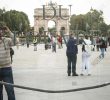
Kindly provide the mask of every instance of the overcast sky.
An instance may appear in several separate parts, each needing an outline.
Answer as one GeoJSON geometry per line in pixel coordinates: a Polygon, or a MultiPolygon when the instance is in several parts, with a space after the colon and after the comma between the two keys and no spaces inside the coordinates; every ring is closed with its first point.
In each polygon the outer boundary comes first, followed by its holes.
{"type": "MultiPolygon", "coordinates": [[[[68,5],[72,5],[71,12],[71,14],[84,14],[88,12],[89,11],[90,11],[91,6],[93,9],[102,10],[104,14],[103,16],[106,23],[106,24],[110,24],[110,0],[50,0],[54,2],[55,2],[59,5],[60,4],[64,6],[64,7],[68,7],[69,9],[68,5]]],[[[28,16],[30,21],[31,26],[35,25],[34,24],[34,9],[36,8],[40,8],[38,7],[42,8],[42,5],[47,4],[45,3],[51,1],[49,0],[0,0],[0,8],[6,7],[4,8],[7,10],[11,10],[9,9],[21,11],[25,12],[28,16]]]]}

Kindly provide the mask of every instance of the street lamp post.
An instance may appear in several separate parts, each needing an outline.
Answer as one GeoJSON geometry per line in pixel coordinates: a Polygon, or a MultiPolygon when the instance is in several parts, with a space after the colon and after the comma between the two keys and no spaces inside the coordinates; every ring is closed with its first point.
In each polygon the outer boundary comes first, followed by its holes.
{"type": "Polygon", "coordinates": [[[16,44],[16,33],[15,29],[17,28],[15,28],[16,26],[15,24],[14,29],[14,47],[16,44]]]}
{"type": "Polygon", "coordinates": [[[70,32],[70,25],[72,24],[70,24],[71,12],[71,6],[73,5],[69,5],[70,9],[69,20],[69,34],[70,32]]]}
{"type": "Polygon", "coordinates": [[[4,18],[5,8],[3,6],[3,17],[2,15],[3,19],[3,22],[5,22],[4,18]]]}
{"type": "Polygon", "coordinates": [[[92,29],[93,31],[92,26],[92,14],[93,10],[91,6],[90,13],[90,28],[91,32],[90,30],[91,35],[93,35],[92,29]]]}
{"type": "MultiPolygon", "coordinates": [[[[17,27],[15,22],[16,22],[14,18],[13,22],[14,34],[14,47],[16,44],[16,29],[17,27]]],[[[14,16],[16,19],[16,13],[14,11],[14,16]]]]}

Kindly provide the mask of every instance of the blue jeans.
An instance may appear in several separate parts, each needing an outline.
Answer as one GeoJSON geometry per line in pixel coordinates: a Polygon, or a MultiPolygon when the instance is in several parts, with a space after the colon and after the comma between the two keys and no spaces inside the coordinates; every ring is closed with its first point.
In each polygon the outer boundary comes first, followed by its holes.
{"type": "Polygon", "coordinates": [[[105,48],[103,48],[99,49],[101,50],[100,58],[104,58],[104,56],[105,48]]]}
{"type": "MultiPolygon", "coordinates": [[[[13,85],[13,79],[12,68],[11,67],[8,67],[4,68],[0,68],[0,81],[9,82],[7,83],[12,83],[13,85]]],[[[14,88],[12,86],[6,85],[5,84],[5,88],[8,96],[8,100],[15,100],[14,88]]],[[[3,85],[0,84],[0,100],[3,100],[3,85]]]]}

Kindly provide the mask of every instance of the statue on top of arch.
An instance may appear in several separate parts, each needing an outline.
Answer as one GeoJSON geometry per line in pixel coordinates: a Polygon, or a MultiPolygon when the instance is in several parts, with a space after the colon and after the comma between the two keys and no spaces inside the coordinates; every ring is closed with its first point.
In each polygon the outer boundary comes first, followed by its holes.
{"type": "Polygon", "coordinates": [[[57,8],[58,6],[56,2],[54,2],[50,1],[47,5],[49,8],[49,6],[57,8]]]}

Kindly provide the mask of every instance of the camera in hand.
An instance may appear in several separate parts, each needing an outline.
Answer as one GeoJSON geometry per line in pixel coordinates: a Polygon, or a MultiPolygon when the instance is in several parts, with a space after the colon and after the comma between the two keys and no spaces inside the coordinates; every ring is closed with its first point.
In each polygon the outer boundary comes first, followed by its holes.
{"type": "Polygon", "coordinates": [[[7,27],[5,26],[4,25],[3,30],[7,30],[7,27]]]}

